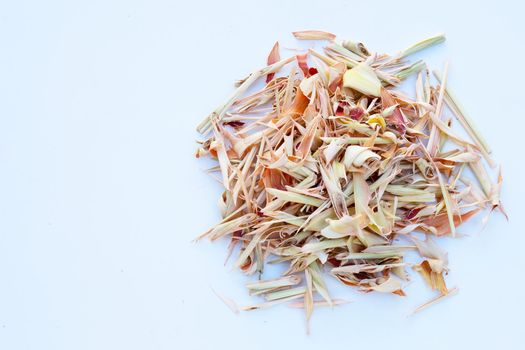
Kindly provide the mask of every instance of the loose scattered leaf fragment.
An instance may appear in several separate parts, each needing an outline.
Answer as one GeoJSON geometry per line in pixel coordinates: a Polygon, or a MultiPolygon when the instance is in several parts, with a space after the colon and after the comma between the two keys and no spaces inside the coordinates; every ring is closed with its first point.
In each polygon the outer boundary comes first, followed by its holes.
{"type": "Polygon", "coordinates": [[[413,314],[420,312],[429,307],[448,297],[455,295],[459,292],[459,289],[455,287],[447,291],[447,293],[438,295],[438,296],[425,303],[414,310],[413,314]]]}
{"type": "Polygon", "coordinates": [[[297,31],[292,33],[295,37],[296,38],[300,40],[333,40],[337,37],[334,34],[327,32],[316,30],[307,30],[305,31],[297,31]]]}
{"type": "MultiPolygon", "coordinates": [[[[276,42],[273,47],[268,57],[267,62],[269,66],[273,64],[278,62],[280,59],[279,46],[279,42],[276,42]]],[[[276,73],[269,73],[266,79],[266,83],[270,82],[273,78],[275,74],[276,73]]]]}

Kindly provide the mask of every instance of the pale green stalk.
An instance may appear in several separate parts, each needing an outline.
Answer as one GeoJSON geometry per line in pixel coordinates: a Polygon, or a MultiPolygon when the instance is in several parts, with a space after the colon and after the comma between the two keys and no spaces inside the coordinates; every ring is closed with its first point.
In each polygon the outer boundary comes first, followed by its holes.
{"type": "Polygon", "coordinates": [[[366,253],[360,252],[362,253],[351,253],[343,254],[340,256],[338,256],[338,259],[361,259],[365,260],[370,259],[379,259],[395,257],[399,257],[403,255],[401,252],[395,252],[373,253],[366,253]]]}
{"type": "MultiPolygon", "coordinates": [[[[474,122],[464,110],[458,102],[458,100],[453,93],[449,87],[446,87],[445,92],[445,101],[452,111],[453,111],[456,118],[462,125],[466,131],[473,140],[478,147],[484,157],[493,169],[496,165],[489,155],[492,152],[488,144],[479,131],[475,125],[474,122]]],[[[441,74],[437,71],[432,71],[437,80],[441,83],[442,78],[441,74]]]]}
{"type": "Polygon", "coordinates": [[[332,300],[329,294],[325,283],[322,277],[321,270],[318,265],[317,261],[312,262],[308,267],[308,271],[309,271],[312,278],[312,281],[315,288],[318,293],[331,305],[332,305],[332,300]]]}
{"type": "Polygon", "coordinates": [[[421,60],[420,60],[413,63],[409,66],[401,69],[395,75],[399,80],[403,80],[407,78],[409,76],[420,71],[425,68],[425,62],[421,60]]]}
{"type": "Polygon", "coordinates": [[[265,297],[266,300],[271,301],[277,300],[304,294],[306,290],[306,287],[302,286],[301,287],[297,287],[289,289],[273,292],[266,294],[265,297]]]}
{"type": "Polygon", "coordinates": [[[398,57],[400,58],[404,58],[410,55],[437,44],[444,42],[446,39],[444,35],[442,34],[438,34],[440,35],[433,36],[431,37],[418,42],[412,45],[399,53],[398,57]]]}
{"type": "Polygon", "coordinates": [[[285,201],[303,204],[310,205],[318,207],[324,203],[324,200],[302,194],[286,191],[284,191],[272,188],[267,188],[265,191],[283,201],[285,201]]]}
{"type": "Polygon", "coordinates": [[[240,308],[240,310],[245,311],[249,311],[262,309],[267,308],[293,300],[298,299],[303,297],[303,295],[299,294],[297,295],[293,295],[286,298],[279,299],[271,301],[252,305],[248,305],[240,308]]]}
{"type": "Polygon", "coordinates": [[[311,242],[304,245],[301,249],[302,251],[306,253],[310,253],[318,251],[340,247],[342,247],[346,245],[346,240],[344,239],[334,239],[332,240],[326,240],[318,242],[311,242]]]}
{"type": "Polygon", "coordinates": [[[292,276],[287,276],[275,279],[269,280],[265,280],[247,283],[246,286],[249,290],[258,291],[278,288],[285,287],[293,286],[298,284],[301,282],[301,278],[297,275],[290,275],[292,276]]]}
{"type": "Polygon", "coordinates": [[[349,68],[356,66],[359,62],[363,61],[363,58],[347,49],[340,45],[335,43],[331,43],[326,46],[325,50],[333,51],[334,52],[342,57],[349,68]]]}
{"type": "Polygon", "coordinates": [[[476,178],[480,184],[485,195],[489,198],[491,197],[491,193],[492,185],[489,178],[488,174],[485,168],[482,163],[478,162],[471,162],[473,163],[469,163],[469,165],[476,178]]]}
{"type": "Polygon", "coordinates": [[[424,193],[426,194],[413,195],[399,196],[397,197],[399,202],[414,203],[425,203],[432,202],[436,200],[435,195],[432,193],[424,193]]]}

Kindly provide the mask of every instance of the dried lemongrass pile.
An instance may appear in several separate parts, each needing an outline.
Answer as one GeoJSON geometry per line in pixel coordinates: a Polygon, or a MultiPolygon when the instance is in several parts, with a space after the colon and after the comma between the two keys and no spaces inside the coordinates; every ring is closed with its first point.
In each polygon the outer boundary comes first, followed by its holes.
{"type": "Polygon", "coordinates": [[[424,40],[393,56],[369,52],[363,44],[351,41],[335,42],[335,35],[318,31],[293,32],[297,39],[328,40],[323,53],[312,50],[284,59],[280,58],[278,42],[271,51],[266,66],[239,82],[234,94],[198,125],[198,131],[207,137],[197,152],[197,157],[208,155],[217,160],[218,166],[210,170],[220,172],[225,190],[220,198],[221,222],[201,236],[213,241],[225,237],[230,238],[230,253],[239,245],[241,251],[234,264],[247,274],[262,273],[265,262],[286,263],[288,267],[281,278],[247,283],[250,294],[264,297],[266,302],[243,308],[249,310],[295,300],[291,306],[304,307],[308,320],[315,305],[333,305],[341,302],[331,298],[324,281],[324,272],[328,272],[342,283],[356,287],[365,292],[373,291],[403,295],[402,284],[408,279],[405,268],[412,266],[438,295],[423,308],[457,290],[447,288],[443,275],[447,272],[447,254],[436,245],[431,236],[456,236],[456,227],[484,208],[503,210],[500,202],[501,174],[495,183],[491,181],[484,163],[494,170],[489,148],[447,87],[447,67],[442,75],[434,72],[439,85],[432,87],[428,70],[423,60],[408,64],[406,57],[431,45],[445,41],[442,35],[424,40]],[[416,73],[415,99],[395,90],[399,82],[416,73]],[[419,264],[406,263],[402,256],[409,250],[417,251],[422,258],[419,264]],[[452,129],[452,115],[457,119],[470,138],[465,139],[452,129]],[[266,79],[266,85],[259,91],[246,95],[247,90],[259,79],[266,79]],[[416,238],[415,231],[425,234],[426,239],[416,238]]]}

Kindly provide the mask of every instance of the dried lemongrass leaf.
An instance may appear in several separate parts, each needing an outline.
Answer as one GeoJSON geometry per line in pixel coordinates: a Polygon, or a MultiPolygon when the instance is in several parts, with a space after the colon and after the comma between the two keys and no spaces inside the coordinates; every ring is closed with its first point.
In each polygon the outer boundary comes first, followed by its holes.
{"type": "Polygon", "coordinates": [[[326,239],[328,240],[306,243],[300,250],[304,253],[311,253],[328,249],[343,247],[346,245],[346,240],[342,239],[326,239]]]}
{"type": "Polygon", "coordinates": [[[385,293],[392,293],[404,296],[404,292],[402,290],[402,283],[397,279],[391,276],[387,280],[380,284],[374,286],[370,286],[370,288],[368,289],[375,291],[385,293]]]}
{"type": "Polygon", "coordinates": [[[347,169],[351,168],[352,166],[357,167],[361,167],[367,160],[374,159],[378,160],[382,158],[379,155],[372,151],[371,151],[366,147],[356,146],[352,145],[352,146],[347,147],[344,157],[343,163],[347,169]]]}
{"type": "Polygon", "coordinates": [[[332,300],[330,296],[325,283],[322,277],[321,270],[319,267],[318,263],[315,261],[309,265],[307,269],[312,278],[312,282],[315,289],[324,299],[331,307],[332,303],[332,300]]]}
{"type": "Polygon", "coordinates": [[[354,274],[363,272],[370,273],[376,273],[384,271],[386,269],[392,269],[398,267],[407,266],[407,263],[395,263],[391,264],[384,264],[378,265],[362,264],[350,265],[333,268],[331,271],[332,274],[354,274]]]}
{"type": "Polygon", "coordinates": [[[420,312],[429,307],[450,296],[456,295],[459,291],[460,290],[456,287],[452,288],[447,293],[443,294],[441,294],[438,296],[425,303],[414,310],[413,314],[420,312]]]}
{"type": "Polygon", "coordinates": [[[490,198],[491,193],[492,189],[492,185],[489,177],[487,172],[485,168],[481,162],[470,162],[469,165],[476,178],[480,184],[483,191],[487,198],[490,198]]]}
{"type": "Polygon", "coordinates": [[[301,296],[306,292],[307,288],[303,286],[299,287],[297,287],[289,289],[282,290],[268,293],[264,296],[267,301],[273,301],[275,300],[284,299],[295,296],[301,296]]]}
{"type": "Polygon", "coordinates": [[[322,31],[316,30],[308,30],[304,31],[297,31],[292,33],[296,39],[303,40],[328,40],[333,41],[336,37],[334,34],[322,31]]]}
{"type": "MultiPolygon", "coordinates": [[[[279,42],[276,42],[272,48],[267,59],[267,62],[268,66],[278,62],[280,60],[279,47],[279,42]]],[[[266,83],[269,83],[273,78],[275,74],[276,73],[269,73],[266,79],[266,83]]]]}
{"type": "Polygon", "coordinates": [[[381,82],[377,76],[375,72],[370,66],[365,63],[360,63],[349,70],[344,74],[343,81],[343,86],[351,88],[360,92],[366,95],[375,96],[377,97],[381,95],[381,82]]]}
{"type": "Polygon", "coordinates": [[[336,239],[354,235],[356,235],[360,227],[366,225],[363,221],[362,215],[358,215],[350,216],[346,215],[337,220],[326,219],[328,226],[324,227],[321,231],[321,235],[327,238],[332,239],[336,239]]]}
{"type": "MultiPolygon", "coordinates": [[[[313,301],[313,306],[316,307],[331,307],[337,305],[343,305],[352,302],[347,300],[341,299],[333,299],[331,303],[326,302],[328,301],[323,300],[317,301],[313,301]]],[[[289,304],[288,303],[288,307],[293,308],[305,308],[306,303],[303,301],[296,301],[298,302],[293,302],[289,304]]]]}
{"type": "Polygon", "coordinates": [[[443,294],[447,293],[448,290],[443,276],[443,268],[441,262],[436,262],[431,259],[427,259],[418,265],[414,265],[413,268],[415,271],[419,272],[431,289],[440,291],[443,294]],[[436,266],[438,267],[436,270],[436,266]]]}
{"type": "MultiPolygon", "coordinates": [[[[438,236],[442,236],[451,233],[452,231],[450,224],[449,219],[447,214],[441,214],[426,218],[422,222],[428,227],[433,227],[435,230],[434,234],[438,236]]],[[[459,215],[455,214],[454,213],[453,218],[454,226],[457,226],[462,223],[466,221],[479,212],[480,208],[477,208],[464,213],[459,215]]]]}
{"type": "Polygon", "coordinates": [[[260,281],[247,283],[246,286],[249,290],[255,291],[273,289],[283,287],[298,285],[301,281],[301,277],[297,275],[291,275],[289,276],[285,276],[280,278],[269,280],[260,281]]]}
{"type": "Polygon", "coordinates": [[[327,219],[334,219],[337,217],[333,208],[332,208],[325,210],[318,214],[310,220],[306,226],[304,226],[304,230],[311,231],[320,231],[327,226],[328,226],[327,219]]]}
{"type": "Polygon", "coordinates": [[[420,60],[415,62],[409,66],[403,68],[398,71],[395,76],[400,80],[404,80],[405,79],[409,76],[415,73],[417,73],[424,69],[426,65],[424,61],[420,60]]]}
{"type": "Polygon", "coordinates": [[[329,57],[334,59],[337,61],[343,62],[346,66],[350,68],[355,67],[358,63],[362,61],[362,57],[334,42],[328,44],[325,48],[325,52],[329,57]]]}
{"type": "Polygon", "coordinates": [[[200,239],[204,237],[208,237],[209,239],[213,241],[239,230],[244,228],[243,227],[255,220],[257,216],[254,214],[247,214],[235,219],[228,221],[224,222],[218,225],[197,238],[200,239]]]}
{"type": "Polygon", "coordinates": [[[313,284],[312,277],[308,268],[305,272],[306,288],[304,294],[304,299],[306,319],[307,327],[307,331],[309,331],[309,323],[311,316],[312,315],[314,306],[313,301],[313,284]]]}
{"type": "Polygon", "coordinates": [[[309,196],[303,194],[280,190],[272,188],[268,188],[266,191],[280,200],[289,202],[307,204],[305,205],[310,205],[318,207],[322,205],[324,201],[318,198],[313,197],[309,196]]]}
{"type": "Polygon", "coordinates": [[[296,294],[298,295],[294,295],[284,298],[277,299],[266,302],[265,302],[258,304],[250,305],[241,307],[240,310],[245,311],[250,311],[263,309],[271,307],[280,304],[284,303],[304,297],[300,294],[296,294]]]}
{"type": "Polygon", "coordinates": [[[433,271],[440,273],[447,267],[448,263],[448,257],[446,252],[444,251],[427,235],[425,241],[422,241],[412,236],[411,238],[418,250],[421,256],[433,259],[433,263],[430,263],[433,271]]]}
{"type": "Polygon", "coordinates": [[[327,163],[331,163],[341,149],[344,144],[344,140],[341,138],[337,138],[329,143],[329,145],[325,148],[323,152],[327,163]]]}
{"type": "Polygon", "coordinates": [[[335,177],[334,173],[333,168],[326,168],[321,164],[320,169],[321,175],[324,182],[333,207],[338,217],[341,217],[348,214],[348,209],[347,209],[345,196],[341,189],[339,180],[335,177]]]}
{"type": "Polygon", "coordinates": [[[368,185],[364,179],[363,175],[359,173],[354,173],[353,180],[354,188],[354,192],[355,210],[357,215],[361,215],[368,218],[372,224],[379,226],[375,221],[373,213],[369,206],[370,198],[371,197],[370,190],[368,185]]]}
{"type": "Polygon", "coordinates": [[[349,253],[338,255],[339,260],[346,260],[351,259],[355,260],[360,259],[364,260],[375,259],[381,259],[399,257],[403,255],[403,253],[401,252],[394,251],[392,252],[368,253],[349,253]]]}
{"type": "Polygon", "coordinates": [[[234,313],[237,314],[239,313],[239,308],[237,304],[231,299],[223,295],[218,293],[212,288],[213,293],[234,313]]]}
{"type": "Polygon", "coordinates": [[[362,252],[367,253],[392,253],[396,254],[400,252],[403,252],[408,250],[412,250],[416,249],[416,246],[412,246],[392,245],[388,245],[384,246],[374,246],[368,247],[362,252]]]}
{"type": "Polygon", "coordinates": [[[235,266],[240,268],[245,262],[256,247],[260,242],[260,240],[262,237],[262,233],[257,233],[251,240],[248,245],[247,245],[239,256],[235,263],[235,266]]]}
{"type": "Polygon", "coordinates": [[[364,45],[364,44],[359,42],[355,42],[351,40],[345,40],[342,42],[342,46],[347,49],[364,58],[370,56],[370,53],[364,45]]]}
{"type": "Polygon", "coordinates": [[[442,34],[438,34],[438,35],[433,36],[418,42],[412,45],[401,52],[398,56],[399,58],[403,58],[422,50],[431,46],[436,45],[445,41],[446,37],[442,34]]]}

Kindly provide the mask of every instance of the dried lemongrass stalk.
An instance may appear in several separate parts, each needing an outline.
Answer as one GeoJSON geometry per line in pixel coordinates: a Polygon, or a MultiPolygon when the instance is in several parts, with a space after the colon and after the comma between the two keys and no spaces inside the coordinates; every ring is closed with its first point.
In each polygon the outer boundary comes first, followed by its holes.
{"type": "Polygon", "coordinates": [[[404,50],[399,54],[399,58],[403,58],[422,50],[431,46],[436,45],[445,41],[446,37],[442,34],[440,34],[435,36],[425,39],[414,44],[404,50]]]}
{"type": "Polygon", "coordinates": [[[342,42],[342,46],[347,49],[364,58],[370,56],[370,53],[363,43],[357,42],[350,40],[345,40],[342,42]]]}
{"type": "MultiPolygon", "coordinates": [[[[335,305],[341,305],[346,304],[352,302],[347,300],[339,299],[334,299],[331,304],[325,301],[313,301],[313,305],[316,307],[331,307],[335,305]]],[[[305,302],[303,301],[295,301],[297,302],[292,302],[288,304],[288,307],[293,308],[305,308],[305,302]]]]}
{"type": "Polygon", "coordinates": [[[333,40],[337,37],[334,34],[322,31],[314,30],[308,30],[306,31],[297,31],[292,33],[295,37],[296,38],[300,40],[333,40]]]}
{"type": "MultiPolygon", "coordinates": [[[[412,267],[438,296],[420,307],[417,312],[456,292],[446,287],[445,276],[448,270],[448,256],[430,237],[457,236],[457,227],[485,208],[504,212],[501,203],[502,178],[500,171],[494,184],[484,162],[493,167],[487,144],[451,94],[445,78],[437,74],[440,86],[432,86],[425,61],[405,62],[407,56],[445,40],[441,34],[419,42],[394,56],[370,54],[362,44],[344,40],[342,45],[333,42],[335,35],[318,31],[294,32],[297,39],[330,40],[323,54],[312,50],[297,56],[281,59],[277,42],[267,58],[268,66],[253,73],[244,80],[233,95],[199,125],[198,130],[206,136],[196,154],[200,157],[208,155],[219,163],[209,171],[220,173],[225,191],[219,200],[223,221],[199,237],[212,239],[230,238],[229,251],[241,247],[235,265],[247,274],[262,273],[265,262],[282,263],[287,267],[282,277],[247,283],[250,294],[264,298],[265,302],[240,309],[254,310],[292,301],[291,307],[304,308],[308,321],[316,306],[339,305],[341,301],[331,297],[323,278],[330,275],[344,284],[357,287],[361,290],[404,295],[403,285],[408,279],[404,268],[412,267]],[[396,90],[396,83],[417,72],[415,100],[396,90]],[[459,120],[471,139],[460,138],[452,127],[449,111],[459,120]],[[404,254],[409,251],[420,253],[421,261],[414,264],[404,263],[404,254]],[[260,78],[266,79],[266,87],[247,96],[246,91],[260,78]],[[414,237],[413,232],[425,234],[425,241],[414,237]],[[467,177],[465,169],[471,169],[474,178],[467,177]],[[282,71],[287,64],[292,66],[289,71],[282,71]],[[396,237],[404,242],[394,244],[396,237]]],[[[230,300],[222,298],[232,309],[238,310],[230,300]]]]}
{"type": "Polygon", "coordinates": [[[459,288],[454,287],[444,294],[440,294],[440,295],[425,303],[414,310],[413,314],[420,312],[429,307],[448,297],[455,295],[459,292],[459,288]]]}
{"type": "Polygon", "coordinates": [[[374,96],[379,97],[381,93],[381,82],[372,68],[365,63],[361,63],[346,72],[343,79],[343,86],[351,88],[360,92],[366,95],[374,96]]]}

